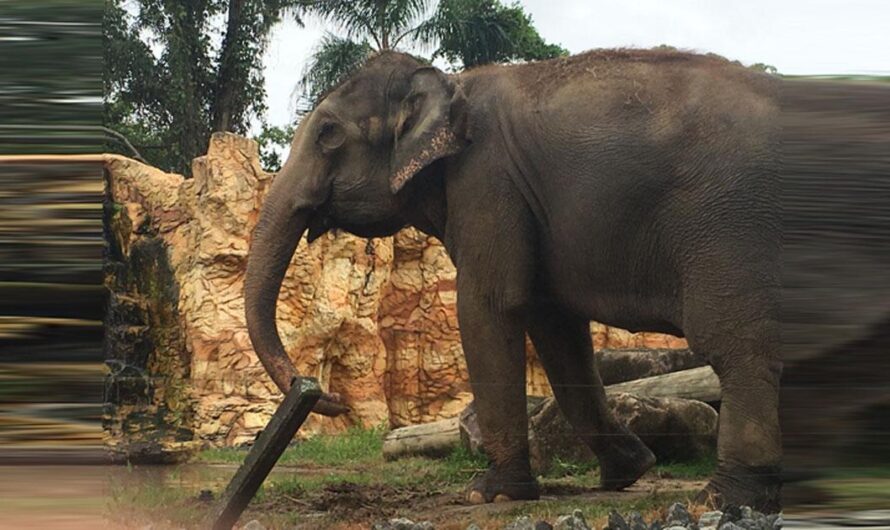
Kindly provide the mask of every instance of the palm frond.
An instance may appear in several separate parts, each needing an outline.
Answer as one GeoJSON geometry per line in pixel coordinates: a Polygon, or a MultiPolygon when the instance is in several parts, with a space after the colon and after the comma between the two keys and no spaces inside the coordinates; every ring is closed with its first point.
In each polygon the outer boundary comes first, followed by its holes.
{"type": "Polygon", "coordinates": [[[319,0],[315,2],[307,2],[303,8],[307,14],[312,14],[333,26],[338,32],[351,39],[373,41],[378,49],[391,48],[395,38],[404,34],[418,24],[429,12],[431,0],[319,0]]]}
{"type": "Polygon", "coordinates": [[[300,88],[309,103],[309,108],[314,107],[322,96],[345,79],[362,65],[374,50],[367,41],[355,41],[327,33],[322,39],[313,53],[300,81],[300,88]]]}

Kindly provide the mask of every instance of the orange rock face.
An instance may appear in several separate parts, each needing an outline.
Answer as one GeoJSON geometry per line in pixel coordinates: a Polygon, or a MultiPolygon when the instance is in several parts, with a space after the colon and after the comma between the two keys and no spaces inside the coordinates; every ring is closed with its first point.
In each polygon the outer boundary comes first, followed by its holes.
{"type": "MultiPolygon", "coordinates": [[[[338,432],[353,424],[400,426],[456,416],[472,398],[460,343],[456,313],[455,271],[441,243],[410,228],[390,238],[366,240],[343,233],[328,233],[309,247],[304,239],[298,248],[284,282],[278,304],[278,325],[286,348],[301,374],[317,377],[324,389],[342,394],[353,412],[336,420],[312,415],[301,433],[338,432]]],[[[188,373],[177,376],[185,382],[189,413],[182,415],[197,440],[216,445],[234,445],[252,440],[277,406],[281,396],[259,363],[248,338],[244,317],[243,282],[250,236],[273,176],[260,169],[256,144],[231,134],[216,134],[211,141],[208,154],[194,161],[192,180],[172,175],[127,159],[114,157],[109,160],[108,194],[124,222],[116,223],[115,235],[125,252],[148,233],[164,242],[178,293],[178,315],[185,351],[153,351],[153,359],[175,356],[188,365],[152,362],[153,367],[176,366],[188,373]]],[[[591,330],[597,348],[685,347],[683,340],[656,334],[634,334],[593,323],[591,330]]],[[[531,350],[528,363],[528,392],[539,395],[549,394],[546,379],[531,350]]],[[[172,374],[149,373],[153,381],[172,374]]]]}

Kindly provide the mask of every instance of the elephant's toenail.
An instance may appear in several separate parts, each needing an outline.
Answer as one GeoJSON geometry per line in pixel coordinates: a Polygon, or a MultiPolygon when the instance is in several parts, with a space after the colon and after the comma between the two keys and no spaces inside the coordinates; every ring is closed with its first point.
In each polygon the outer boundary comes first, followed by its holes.
{"type": "Polygon", "coordinates": [[[479,490],[474,490],[469,493],[468,497],[468,501],[472,504],[483,504],[486,502],[483,494],[479,490]]]}
{"type": "Polygon", "coordinates": [[[499,494],[495,496],[494,501],[495,503],[508,502],[512,502],[512,498],[507,495],[503,494],[499,494]]]}

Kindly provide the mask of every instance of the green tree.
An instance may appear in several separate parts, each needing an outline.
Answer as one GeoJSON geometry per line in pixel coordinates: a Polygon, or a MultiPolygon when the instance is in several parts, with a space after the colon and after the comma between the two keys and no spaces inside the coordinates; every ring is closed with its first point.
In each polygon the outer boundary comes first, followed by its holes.
{"type": "Polygon", "coordinates": [[[301,88],[312,107],[321,95],[344,79],[367,59],[373,52],[395,49],[413,34],[421,24],[429,9],[430,0],[324,0],[315,2],[307,2],[301,5],[301,13],[313,15],[332,25],[336,31],[325,35],[314,51],[300,82],[301,88]]]}
{"type": "Polygon", "coordinates": [[[295,131],[295,126],[277,127],[263,123],[261,133],[254,139],[258,142],[261,164],[266,171],[276,172],[280,170],[282,165],[282,152],[289,147],[290,143],[295,131]]]}
{"type": "Polygon", "coordinates": [[[440,0],[436,9],[432,10],[430,0],[329,0],[301,5],[301,13],[317,16],[334,27],[335,32],[327,34],[318,45],[301,80],[301,85],[310,105],[314,105],[319,96],[341,81],[359,66],[373,52],[400,48],[408,44],[438,45],[432,57],[444,57],[455,68],[468,67],[491,62],[506,62],[548,58],[568,54],[562,47],[546,43],[533,27],[531,18],[518,3],[507,6],[496,0],[440,0]]]}
{"type": "Polygon", "coordinates": [[[749,66],[749,68],[769,74],[774,75],[778,75],[778,69],[774,66],[769,64],[763,63],[756,63],[749,66]]]}
{"type": "Polygon", "coordinates": [[[270,30],[288,10],[298,17],[298,6],[308,0],[129,0],[130,9],[124,9],[124,0],[107,0],[103,24],[105,125],[129,137],[150,162],[166,169],[188,174],[192,159],[204,153],[211,133],[215,131],[246,133],[251,119],[262,116],[266,109],[262,61],[270,30]],[[219,41],[220,27],[215,21],[221,18],[226,21],[219,41]]]}
{"type": "Polygon", "coordinates": [[[350,73],[357,69],[374,50],[366,39],[359,42],[327,33],[315,49],[309,61],[300,83],[303,88],[305,97],[314,105],[325,91],[339,83],[350,73]]]}
{"type": "Polygon", "coordinates": [[[545,59],[567,55],[568,51],[558,45],[546,43],[533,26],[532,19],[517,2],[508,6],[496,0],[441,0],[435,14],[420,30],[421,38],[427,42],[439,42],[433,57],[442,56],[451,63],[466,68],[483,64],[545,59]]]}

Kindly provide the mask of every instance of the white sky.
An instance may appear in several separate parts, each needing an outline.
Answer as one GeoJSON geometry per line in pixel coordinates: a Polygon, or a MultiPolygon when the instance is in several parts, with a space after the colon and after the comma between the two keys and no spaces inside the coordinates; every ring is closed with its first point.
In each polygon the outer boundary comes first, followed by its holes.
{"type": "MultiPolygon", "coordinates": [[[[522,0],[521,4],[532,15],[535,26],[546,41],[558,43],[574,54],[592,48],[632,46],[649,47],[664,44],[701,52],[713,52],[747,64],[762,62],[776,66],[783,74],[890,74],[890,0],[522,0]]],[[[265,59],[265,69],[268,97],[267,121],[275,126],[291,123],[295,113],[296,87],[308,56],[326,28],[311,20],[304,29],[286,20],[275,29],[265,59]]]]}

